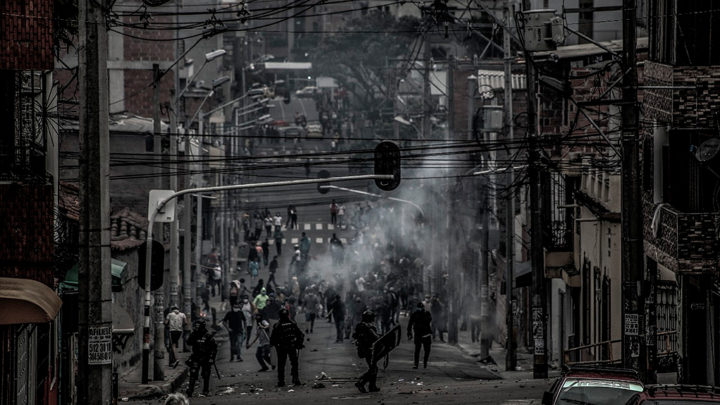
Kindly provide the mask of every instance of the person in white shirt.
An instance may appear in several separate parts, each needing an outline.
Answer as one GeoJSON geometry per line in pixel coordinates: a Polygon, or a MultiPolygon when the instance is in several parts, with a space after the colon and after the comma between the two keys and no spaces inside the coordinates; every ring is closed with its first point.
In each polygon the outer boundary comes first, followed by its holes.
{"type": "Polygon", "coordinates": [[[171,309],[166,318],[164,323],[168,328],[170,335],[171,345],[169,359],[170,366],[175,367],[178,365],[179,361],[177,360],[176,353],[180,337],[182,336],[183,330],[187,323],[187,319],[185,314],[179,311],[178,307],[174,305],[171,309]]]}

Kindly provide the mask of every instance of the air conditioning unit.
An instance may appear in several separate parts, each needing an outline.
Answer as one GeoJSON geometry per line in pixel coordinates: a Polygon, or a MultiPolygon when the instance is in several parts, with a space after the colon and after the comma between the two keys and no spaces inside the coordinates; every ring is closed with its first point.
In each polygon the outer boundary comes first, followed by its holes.
{"type": "Polygon", "coordinates": [[[525,48],[529,51],[550,51],[556,49],[557,44],[564,42],[564,23],[561,17],[555,16],[555,9],[539,9],[535,10],[523,11],[524,19],[524,29],[523,31],[525,44],[525,48]]]}

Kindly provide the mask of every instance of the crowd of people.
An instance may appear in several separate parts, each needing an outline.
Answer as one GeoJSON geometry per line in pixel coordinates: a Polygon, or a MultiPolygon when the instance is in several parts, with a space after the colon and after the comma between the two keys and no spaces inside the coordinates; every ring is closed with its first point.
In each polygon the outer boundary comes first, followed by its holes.
{"type": "MultiPolygon", "coordinates": [[[[244,215],[247,240],[257,248],[248,251],[248,279],[241,277],[231,282],[229,290],[229,309],[220,322],[229,334],[229,361],[244,361],[243,352],[255,347],[255,358],[261,372],[278,369],[278,386],[285,386],[285,365],[290,362],[292,384],[300,384],[298,355],[306,336],[314,335],[317,321],[333,323],[336,344],[351,340],[358,345],[358,355],[366,360],[368,369],[355,386],[362,392],[380,390],[376,383],[378,359],[370,355],[372,343],[401,323],[401,313],[407,316],[406,332],[415,345],[414,367],[427,367],[432,342],[438,339],[443,342],[446,322],[444,306],[440,297],[423,294],[421,275],[425,265],[420,250],[412,243],[382,232],[390,213],[377,213],[369,202],[358,206],[348,218],[348,228],[355,233],[345,244],[334,234],[330,241],[329,261],[311,257],[311,241],[304,232],[293,248],[287,280],[277,280],[278,258],[282,253],[281,243],[276,243],[277,254],[270,261],[267,241],[271,236],[282,241],[283,219],[277,212],[274,216],[267,210],[244,215]],[[267,283],[261,276],[260,270],[267,266],[267,283]],[[276,354],[273,361],[271,350],[274,346],[276,354]]],[[[210,377],[209,364],[213,364],[217,348],[201,317],[200,325],[194,341],[188,394],[192,394],[198,371],[202,371],[202,378],[210,377]],[[209,346],[199,350],[197,357],[195,347],[200,344],[209,346]]],[[[331,222],[342,223],[339,205],[334,200],[330,206],[331,222]]],[[[296,225],[297,210],[291,205],[284,225],[286,229],[296,225]]],[[[219,262],[214,249],[208,257],[208,268],[213,268],[219,262]]],[[[178,325],[177,314],[174,308],[167,321],[171,325],[178,325]]],[[[202,297],[207,311],[209,295],[215,293],[213,287],[202,297]]],[[[208,271],[208,285],[214,285],[215,273],[208,271]]],[[[174,352],[171,356],[171,364],[178,365],[174,352]]],[[[173,347],[177,347],[178,336],[173,334],[173,347]]]]}

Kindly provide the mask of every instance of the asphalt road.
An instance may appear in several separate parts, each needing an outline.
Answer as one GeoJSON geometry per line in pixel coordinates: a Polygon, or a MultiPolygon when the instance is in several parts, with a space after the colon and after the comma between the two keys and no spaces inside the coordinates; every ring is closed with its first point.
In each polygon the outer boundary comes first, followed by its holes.
{"type": "MultiPolygon", "coordinates": [[[[325,321],[319,321],[300,355],[300,376],[303,386],[276,388],[277,376],[275,371],[258,373],[259,366],[254,357],[254,346],[249,353],[243,352],[244,362],[229,362],[229,349],[226,342],[220,347],[217,364],[222,377],[219,381],[213,373],[211,380],[211,394],[207,397],[192,398],[191,404],[251,404],[272,403],[315,404],[334,404],[344,402],[370,404],[539,404],[539,399],[548,384],[544,381],[500,379],[499,375],[480,366],[472,357],[466,356],[454,346],[440,343],[433,344],[428,369],[412,370],[412,344],[405,340],[392,354],[387,369],[380,371],[378,382],[381,392],[360,394],[353,384],[358,376],[365,371],[364,362],[355,355],[355,346],[349,341],[335,344],[334,327],[325,321]],[[323,388],[312,388],[317,383],[322,383],[323,388]],[[324,372],[328,379],[321,379],[324,372]]],[[[158,399],[134,403],[158,404],[158,399]]],[[[408,318],[401,318],[401,324],[405,326],[408,318]]],[[[286,380],[290,381],[289,368],[286,372],[286,380]]],[[[183,386],[183,391],[187,386],[187,381],[183,386]]],[[[198,385],[196,392],[202,391],[198,385]]]]}

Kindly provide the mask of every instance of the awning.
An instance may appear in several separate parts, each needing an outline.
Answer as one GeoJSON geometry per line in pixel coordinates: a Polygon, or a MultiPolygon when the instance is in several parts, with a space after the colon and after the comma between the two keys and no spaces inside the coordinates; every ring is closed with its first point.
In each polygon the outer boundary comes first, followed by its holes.
{"type": "MultiPolygon", "coordinates": [[[[127,263],[113,258],[111,263],[112,285],[112,291],[120,291],[122,284],[122,277],[124,272],[127,268],[127,263]]],[[[78,279],[79,263],[77,263],[69,270],[68,270],[65,276],[65,280],[61,284],[63,289],[78,289],[78,279]]]]}
{"type": "Polygon", "coordinates": [[[0,325],[5,325],[31,323],[45,323],[55,319],[60,309],[62,302],[56,293],[44,284],[34,280],[21,278],[12,278],[0,277],[0,325]]]}

